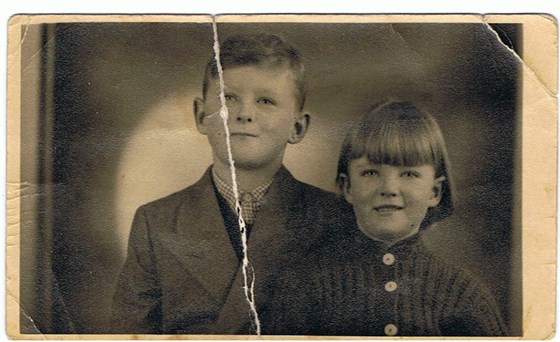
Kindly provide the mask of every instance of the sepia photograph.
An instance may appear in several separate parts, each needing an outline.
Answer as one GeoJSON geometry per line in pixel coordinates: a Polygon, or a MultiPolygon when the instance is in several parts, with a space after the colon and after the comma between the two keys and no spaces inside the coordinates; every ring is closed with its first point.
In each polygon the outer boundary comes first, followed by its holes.
{"type": "Polygon", "coordinates": [[[17,15],[10,19],[8,51],[7,310],[7,331],[12,339],[79,338],[131,339],[146,334],[156,339],[184,335],[193,338],[230,338],[234,336],[291,337],[496,337],[544,339],[554,334],[556,242],[557,22],[549,15],[223,15],[17,15]]]}

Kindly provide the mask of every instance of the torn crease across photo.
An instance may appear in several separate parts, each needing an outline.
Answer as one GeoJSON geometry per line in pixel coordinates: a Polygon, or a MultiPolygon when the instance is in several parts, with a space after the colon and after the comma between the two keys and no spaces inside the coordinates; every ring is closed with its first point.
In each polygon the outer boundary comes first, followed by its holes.
{"type": "Polygon", "coordinates": [[[555,335],[557,77],[558,73],[557,22],[548,14],[468,15],[16,15],[10,19],[8,49],[8,141],[6,275],[7,331],[12,339],[229,339],[233,338],[294,339],[420,337],[424,339],[479,337],[501,339],[547,339],[555,335]]]}
{"type": "Polygon", "coordinates": [[[237,186],[237,180],[234,161],[232,153],[230,134],[228,126],[228,121],[229,115],[225,97],[223,73],[220,58],[220,52],[217,27],[215,19],[213,18],[214,48],[217,70],[219,74],[219,83],[220,93],[219,95],[221,107],[219,112],[224,124],[224,130],[226,141],[228,162],[231,169],[231,182],[235,200],[235,211],[238,217],[238,223],[241,239],[243,255],[242,260],[242,269],[244,281],[243,289],[247,300],[250,306],[251,314],[254,320],[254,324],[257,336],[261,334],[260,322],[258,316],[258,314],[254,300],[254,273],[252,268],[250,268],[249,257],[247,245],[247,232],[244,217],[244,213],[240,205],[239,196],[239,192],[237,186]]]}

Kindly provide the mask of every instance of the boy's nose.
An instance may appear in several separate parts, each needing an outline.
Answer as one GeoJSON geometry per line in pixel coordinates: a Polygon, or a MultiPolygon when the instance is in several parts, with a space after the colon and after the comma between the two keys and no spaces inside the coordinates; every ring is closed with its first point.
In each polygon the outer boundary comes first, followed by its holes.
{"type": "Polygon", "coordinates": [[[240,104],[237,109],[234,116],[234,120],[240,123],[249,123],[254,121],[256,113],[256,107],[250,104],[240,104]]]}
{"type": "Polygon", "coordinates": [[[236,121],[241,122],[251,122],[253,121],[252,117],[246,115],[240,114],[239,113],[236,117],[236,121]]]}

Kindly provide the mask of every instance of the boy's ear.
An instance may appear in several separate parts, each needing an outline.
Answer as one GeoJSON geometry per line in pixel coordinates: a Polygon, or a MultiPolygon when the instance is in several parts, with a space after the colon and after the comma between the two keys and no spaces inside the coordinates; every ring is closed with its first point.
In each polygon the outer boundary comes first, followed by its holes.
{"type": "Polygon", "coordinates": [[[436,207],[439,203],[441,201],[442,195],[443,183],[446,179],[446,177],[444,176],[440,176],[434,180],[433,191],[433,197],[431,197],[430,202],[430,207],[436,207]]]}
{"type": "Polygon", "coordinates": [[[350,180],[348,176],[349,175],[343,174],[341,173],[338,178],[339,185],[343,193],[343,195],[346,200],[349,204],[352,204],[353,198],[352,194],[350,190],[350,180]]]}
{"type": "Polygon", "coordinates": [[[204,101],[202,98],[196,97],[193,103],[193,107],[194,117],[197,129],[201,134],[206,135],[205,119],[206,115],[204,109],[204,101]]]}
{"type": "Polygon", "coordinates": [[[310,114],[306,113],[297,116],[291,131],[288,141],[291,144],[295,144],[301,141],[305,135],[308,129],[310,122],[310,114]]]}

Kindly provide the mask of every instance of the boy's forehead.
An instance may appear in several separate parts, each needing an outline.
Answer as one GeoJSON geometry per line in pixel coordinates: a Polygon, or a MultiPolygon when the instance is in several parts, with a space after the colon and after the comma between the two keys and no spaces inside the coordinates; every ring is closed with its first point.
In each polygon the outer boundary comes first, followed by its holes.
{"type": "MultiPolygon", "coordinates": [[[[283,80],[288,80],[288,83],[283,83],[297,91],[297,75],[296,71],[286,65],[268,64],[250,64],[248,65],[243,65],[227,66],[223,68],[223,76],[226,88],[228,85],[228,80],[234,78],[237,80],[242,80],[246,78],[254,84],[258,79],[265,81],[265,87],[274,87],[274,84],[278,84],[278,81],[283,80]]],[[[219,86],[218,77],[216,76],[210,80],[212,86],[214,87],[219,86]]]]}
{"type": "Polygon", "coordinates": [[[295,78],[296,74],[295,70],[283,63],[282,64],[267,62],[269,63],[263,63],[254,64],[238,65],[230,65],[232,66],[225,65],[222,69],[224,73],[233,72],[237,74],[242,74],[245,72],[254,72],[258,73],[267,74],[273,76],[286,73],[290,73],[295,78]]]}

